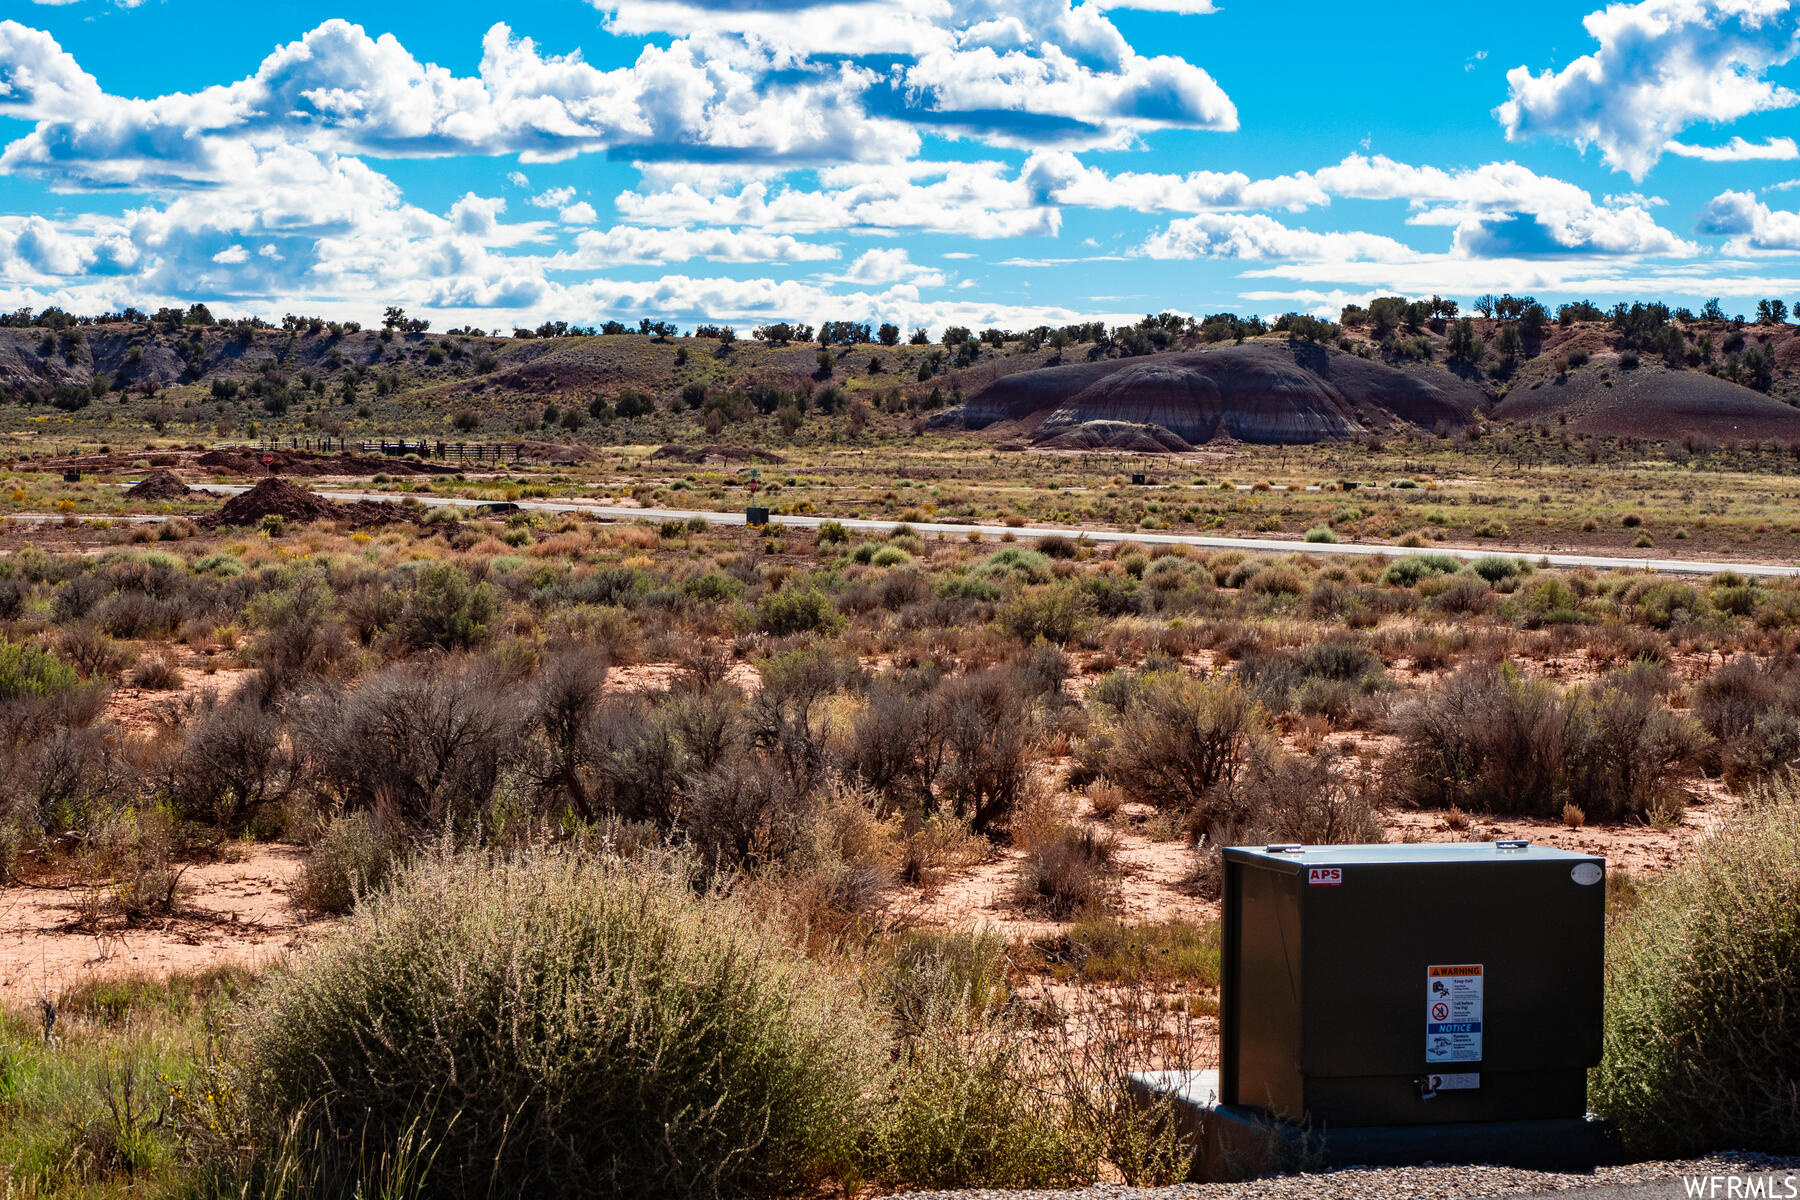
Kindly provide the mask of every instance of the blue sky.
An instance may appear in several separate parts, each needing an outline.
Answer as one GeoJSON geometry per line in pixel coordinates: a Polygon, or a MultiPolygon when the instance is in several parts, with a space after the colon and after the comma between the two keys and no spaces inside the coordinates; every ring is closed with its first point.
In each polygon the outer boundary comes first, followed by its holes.
{"type": "Polygon", "coordinates": [[[1761,295],[1800,300],[1800,0],[1649,0],[1594,9],[1526,0],[1486,6],[1312,4],[1258,5],[1246,0],[1128,0],[1135,8],[1052,0],[776,0],[550,0],[506,5],[82,0],[11,0],[0,23],[0,307],[59,305],[83,312],[204,300],[220,312],[372,319],[390,302],[431,315],[439,328],[668,317],[679,322],[856,319],[1014,327],[1157,311],[1324,312],[1380,294],[1531,293],[1547,301],[1652,297],[1750,312],[1761,295]]]}

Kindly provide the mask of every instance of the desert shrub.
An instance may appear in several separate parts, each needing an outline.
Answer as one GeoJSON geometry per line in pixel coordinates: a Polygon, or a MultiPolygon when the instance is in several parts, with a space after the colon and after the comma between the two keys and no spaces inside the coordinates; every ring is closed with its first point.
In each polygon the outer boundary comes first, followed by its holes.
{"type": "Polygon", "coordinates": [[[1514,578],[1521,574],[1523,567],[1518,559],[1500,555],[1486,555],[1472,561],[1469,565],[1469,570],[1492,584],[1497,584],[1506,579],[1514,578]]]}
{"type": "Polygon", "coordinates": [[[796,798],[811,793],[822,781],[829,766],[831,698],[858,679],[855,661],[838,657],[822,648],[772,656],[758,664],[763,684],[746,706],[746,724],[750,742],[776,762],[796,798]]]}
{"type": "Polygon", "coordinates": [[[1328,526],[1321,525],[1308,529],[1304,536],[1304,540],[1309,543],[1324,544],[1336,544],[1339,540],[1337,534],[1328,526]]]}
{"type": "Polygon", "coordinates": [[[1092,575],[1082,578],[1079,586],[1092,602],[1096,611],[1102,616],[1109,618],[1139,613],[1143,606],[1142,586],[1137,578],[1128,575],[1092,575]]]}
{"type": "Polygon", "coordinates": [[[257,629],[244,659],[259,670],[258,687],[265,698],[273,698],[331,670],[349,656],[350,645],[338,615],[338,600],[328,584],[320,576],[310,575],[285,588],[259,596],[247,607],[246,616],[257,629]]]}
{"type": "Polygon", "coordinates": [[[1092,826],[1065,826],[1054,835],[1030,847],[1018,870],[1017,891],[1021,903],[1060,920],[1098,912],[1110,903],[1114,889],[1113,862],[1116,846],[1113,834],[1092,826]]]}
{"type": "Polygon", "coordinates": [[[180,690],[183,685],[178,666],[170,653],[166,652],[142,658],[129,676],[131,686],[150,691],[169,691],[180,690]]]}
{"type": "Polygon", "coordinates": [[[828,520],[821,523],[816,532],[815,539],[816,544],[821,545],[842,544],[848,542],[850,536],[847,527],[838,521],[828,520]]]}
{"type": "Polygon", "coordinates": [[[1800,664],[1787,657],[1765,663],[1750,655],[1742,655],[1707,675],[1696,688],[1692,712],[1713,741],[1708,764],[1722,771],[1730,784],[1757,779],[1800,761],[1800,664]]]}
{"type": "Polygon", "coordinates": [[[891,567],[903,565],[912,561],[912,555],[902,548],[894,545],[889,545],[876,550],[868,561],[873,565],[879,567],[891,567]]]}
{"type": "Polygon", "coordinates": [[[1213,987],[1219,983],[1221,943],[1219,926],[1214,922],[1201,926],[1182,920],[1148,923],[1129,922],[1107,917],[1089,917],[1074,922],[1065,932],[1037,940],[1033,948],[1043,955],[1050,973],[1057,978],[1077,977],[1091,983],[1133,984],[1143,982],[1213,987]]]}
{"type": "Polygon", "coordinates": [[[1566,788],[1567,802],[1580,808],[1588,819],[1617,820],[1632,817],[1667,818],[1679,813],[1687,797],[1678,787],[1679,778],[1699,762],[1707,737],[1695,719],[1671,712],[1650,689],[1628,678],[1573,689],[1566,699],[1571,715],[1569,742],[1571,750],[1566,788]]]}
{"type": "Polygon", "coordinates": [[[1385,687],[1388,681],[1381,659],[1367,648],[1339,640],[1312,644],[1296,654],[1250,654],[1240,661],[1235,674],[1262,705],[1275,710],[1294,709],[1310,715],[1323,715],[1336,722],[1347,721],[1365,698],[1385,687]]]}
{"type": "Polygon", "coordinates": [[[115,638],[134,639],[167,636],[178,627],[184,612],[178,602],[135,591],[122,591],[108,598],[93,611],[92,620],[101,631],[115,638]]]}
{"type": "Polygon", "coordinates": [[[975,833],[986,834],[1006,828],[1028,784],[1031,754],[1037,737],[1028,693],[1017,672],[1006,668],[991,668],[946,680],[939,689],[944,753],[939,800],[952,814],[967,820],[975,833]]]}
{"type": "Polygon", "coordinates": [[[990,928],[947,931],[911,930],[900,934],[891,947],[891,958],[877,974],[875,993],[896,1019],[902,1036],[926,1031],[934,1018],[934,1010],[947,998],[977,1014],[996,1013],[1008,997],[1009,956],[1005,938],[990,928]]]}
{"type": "Polygon", "coordinates": [[[1697,762],[1706,742],[1704,733],[1693,720],[1675,714],[1637,680],[1617,679],[1563,693],[1548,681],[1525,678],[1512,668],[1468,667],[1442,682],[1428,695],[1403,708],[1395,720],[1401,743],[1394,760],[1394,779],[1401,798],[1418,805],[1559,818],[1565,804],[1576,804],[1592,819],[1608,820],[1678,811],[1681,798],[1676,786],[1682,773],[1697,762]]]}
{"type": "Polygon", "coordinates": [[[815,587],[802,587],[791,584],[759,598],[756,613],[757,627],[765,632],[780,636],[804,633],[835,633],[842,629],[845,622],[829,597],[815,587]]]}
{"type": "Polygon", "coordinates": [[[355,812],[335,817],[320,834],[302,868],[294,890],[294,901],[309,911],[331,914],[347,914],[361,896],[382,889],[394,867],[403,842],[397,831],[391,829],[375,814],[355,812]]]}
{"type": "Polygon", "coordinates": [[[372,674],[351,691],[321,691],[303,708],[300,720],[308,753],[303,768],[328,800],[347,809],[383,811],[409,827],[467,826],[484,816],[506,771],[519,754],[516,704],[483,666],[455,660],[447,662],[397,665],[372,674]]]}
{"type": "Polygon", "coordinates": [[[22,580],[0,575],[0,621],[16,621],[24,612],[30,592],[29,584],[22,580]]]}
{"type": "Polygon", "coordinates": [[[1410,587],[1424,579],[1439,575],[1456,574],[1461,568],[1461,562],[1452,556],[1441,554],[1409,555],[1391,564],[1383,572],[1380,581],[1391,586],[1410,587]]]}
{"type": "Polygon", "coordinates": [[[1493,604],[1494,598],[1491,586],[1481,577],[1472,573],[1459,572],[1445,580],[1429,601],[1433,607],[1447,613],[1473,614],[1487,611],[1493,604]]]}
{"type": "Polygon", "coordinates": [[[1267,751],[1256,754],[1240,788],[1248,799],[1241,811],[1280,841],[1310,845],[1379,843],[1385,840],[1384,828],[1370,800],[1371,782],[1367,776],[1352,777],[1350,765],[1339,761],[1333,753],[1295,754],[1267,751]]]}
{"type": "Polygon", "coordinates": [[[1677,625],[1686,624],[1705,612],[1705,601],[1697,590],[1685,584],[1659,583],[1642,589],[1633,599],[1645,623],[1656,629],[1668,629],[1677,625]]]}
{"type": "Polygon", "coordinates": [[[1524,590],[1516,602],[1527,626],[1535,628],[1547,625],[1582,623],[1591,620],[1579,611],[1580,602],[1572,589],[1561,579],[1546,578],[1524,590]]]}
{"type": "Polygon", "coordinates": [[[1243,590],[1249,594],[1279,597],[1297,597],[1306,593],[1305,585],[1298,571],[1285,567],[1268,567],[1254,573],[1243,585],[1243,590]]]}
{"type": "Polygon", "coordinates": [[[871,1149],[871,1174],[884,1182],[934,1188],[1043,1188],[1085,1181],[1093,1177],[1093,1148],[1072,1127],[1068,1110],[1047,1092],[1030,1062],[1030,1040],[1015,1010],[1005,1004],[1005,944],[993,933],[912,936],[903,940],[878,981],[877,994],[891,1008],[898,1036],[892,1085],[871,1149]]]}
{"type": "Polygon", "coordinates": [[[801,829],[803,806],[812,798],[811,789],[797,787],[782,758],[775,754],[740,749],[707,771],[693,775],[683,786],[686,802],[682,815],[682,831],[710,867],[727,869],[779,863],[794,852],[801,829]]]}
{"type": "Polygon", "coordinates": [[[1064,644],[1074,639],[1091,621],[1096,607],[1093,598],[1076,583],[1062,582],[1043,587],[1023,590],[1002,608],[997,619],[1005,630],[1028,644],[1041,638],[1055,644],[1064,644]]]}
{"type": "Polygon", "coordinates": [[[1050,561],[1044,554],[1010,545],[1001,549],[989,556],[977,570],[980,575],[997,580],[1014,579],[1027,583],[1036,584],[1047,582],[1050,576],[1050,561]]]}
{"type": "Polygon", "coordinates": [[[789,1194],[847,1175],[884,1067],[878,1028],[832,974],[786,950],[741,906],[645,868],[541,853],[512,859],[432,856],[400,870],[393,885],[359,905],[339,931],[260,993],[244,1022],[248,1109],[268,1135],[294,1126],[318,1138],[320,1152],[346,1174],[409,1135],[428,1151],[417,1195],[668,1196],[789,1194]]]}
{"type": "Polygon", "coordinates": [[[0,641],[0,703],[24,699],[48,699],[75,689],[80,683],[74,668],[52,653],[33,643],[0,641]]]}
{"type": "Polygon", "coordinates": [[[967,573],[952,573],[941,578],[935,586],[934,591],[939,598],[949,600],[970,600],[994,603],[999,601],[1003,594],[1001,587],[990,579],[967,573]]]}
{"type": "Polygon", "coordinates": [[[638,602],[650,588],[649,581],[639,572],[627,567],[604,567],[587,574],[570,579],[559,587],[555,598],[563,604],[613,606],[627,608],[638,602]]]}
{"type": "Polygon", "coordinates": [[[890,611],[899,611],[908,606],[921,603],[931,599],[931,590],[925,575],[917,569],[892,570],[878,578],[873,585],[873,592],[877,606],[890,611]]]}
{"type": "Polygon", "coordinates": [[[401,627],[407,644],[414,649],[438,648],[448,650],[466,649],[482,645],[489,639],[491,624],[498,612],[498,598],[492,586],[485,582],[473,584],[464,569],[449,563],[439,563],[424,567],[407,596],[401,618],[401,627]]]}
{"type": "Polygon", "coordinates": [[[1396,761],[1398,789],[1409,802],[1432,807],[1457,807],[1496,811],[1546,811],[1564,767],[1564,713],[1555,686],[1541,680],[1528,680],[1515,671],[1477,665],[1460,671],[1399,712],[1396,722],[1401,742],[1396,761]]]}
{"type": "Polygon", "coordinates": [[[708,572],[686,580],[683,585],[684,593],[697,599],[710,602],[728,602],[741,596],[745,586],[734,578],[718,572],[708,572]]]}
{"type": "Polygon", "coordinates": [[[523,712],[522,769],[540,793],[585,820],[597,816],[595,806],[597,751],[592,725],[601,713],[611,657],[602,649],[579,643],[552,644],[542,667],[530,682],[523,712]]]}
{"type": "Polygon", "coordinates": [[[1595,1110],[1617,1122],[1631,1150],[1645,1156],[1675,1158],[1730,1148],[1785,1153],[1800,1143],[1800,909],[1800,803],[1791,784],[1782,784],[1739,819],[1713,832],[1682,865],[1659,880],[1609,937],[1605,1056],[1592,1081],[1595,1110]]]}
{"type": "Polygon", "coordinates": [[[1077,541],[1066,536],[1058,534],[1050,534],[1038,539],[1034,547],[1036,552],[1048,558],[1066,560],[1076,558],[1080,546],[1077,541]]]}
{"type": "Polygon", "coordinates": [[[284,725],[251,694],[247,693],[224,703],[208,701],[189,720],[190,731],[180,747],[172,796],[182,815],[233,831],[242,830],[262,810],[287,798],[296,782],[296,764],[288,750],[284,725]]]}
{"type": "Polygon", "coordinates": [[[928,808],[935,803],[935,785],[944,768],[948,751],[945,705],[932,673],[881,676],[870,683],[864,707],[851,724],[845,758],[848,768],[882,797],[886,809],[928,808]]]}
{"type": "Polygon", "coordinates": [[[1204,680],[1168,671],[1143,678],[1135,695],[1114,720],[1098,724],[1082,744],[1082,757],[1098,775],[1103,775],[1141,801],[1163,808],[1192,813],[1204,824],[1216,792],[1236,779],[1258,741],[1267,736],[1263,710],[1237,682],[1204,680]]]}
{"type": "Polygon", "coordinates": [[[58,642],[60,654],[90,680],[118,676],[136,661],[137,651],[128,644],[117,641],[94,626],[85,623],[62,632],[58,642]]]}
{"type": "Polygon", "coordinates": [[[1087,691],[1086,698],[1092,704],[1115,714],[1121,712],[1135,699],[1140,683],[1140,677],[1122,670],[1113,670],[1101,677],[1087,691]]]}

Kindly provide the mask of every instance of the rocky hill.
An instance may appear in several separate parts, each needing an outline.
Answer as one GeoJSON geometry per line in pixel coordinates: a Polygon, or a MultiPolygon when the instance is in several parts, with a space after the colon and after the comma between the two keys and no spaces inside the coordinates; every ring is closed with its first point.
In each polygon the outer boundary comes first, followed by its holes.
{"type": "Polygon", "coordinates": [[[1145,436],[1179,448],[1151,431],[1165,431],[1189,446],[1224,438],[1243,442],[1297,444],[1403,430],[1453,432],[1471,423],[1486,401],[1479,387],[1445,370],[1423,367],[1409,370],[1308,343],[1266,338],[1248,344],[1048,368],[1006,376],[933,423],[940,428],[989,429],[1027,437],[1033,444],[1062,448],[1112,447],[1142,449],[1145,436]]]}

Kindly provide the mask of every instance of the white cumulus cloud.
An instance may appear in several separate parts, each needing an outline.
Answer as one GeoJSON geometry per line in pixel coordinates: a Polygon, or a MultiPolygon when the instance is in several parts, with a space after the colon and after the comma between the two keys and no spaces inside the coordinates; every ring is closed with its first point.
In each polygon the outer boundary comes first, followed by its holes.
{"type": "Polygon", "coordinates": [[[1742,253],[1753,251],[1800,251],[1800,212],[1772,209],[1758,200],[1753,193],[1728,191],[1715,196],[1701,216],[1696,228],[1699,233],[1727,237],[1727,253],[1742,253]]]}
{"type": "Polygon", "coordinates": [[[1766,78],[1768,71],[1792,60],[1800,50],[1800,6],[1793,0],[1642,0],[1638,3],[1616,3],[1586,16],[1583,24],[1600,48],[1560,69],[1535,73],[1524,65],[1508,72],[1509,98],[1495,111],[1510,140],[1541,134],[1599,148],[1605,163],[1640,180],[1681,132],[1700,123],[1724,124],[1756,113],[1793,106],[1800,97],[1766,78]]]}

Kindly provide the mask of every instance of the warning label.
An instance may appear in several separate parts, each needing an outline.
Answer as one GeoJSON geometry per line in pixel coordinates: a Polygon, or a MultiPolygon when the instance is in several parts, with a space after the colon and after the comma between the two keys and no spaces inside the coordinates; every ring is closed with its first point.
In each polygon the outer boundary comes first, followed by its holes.
{"type": "Polygon", "coordinates": [[[1428,967],[1427,988],[1426,1061],[1432,1063],[1478,1062],[1482,1057],[1484,970],[1482,965],[1436,965],[1428,967]]]}

